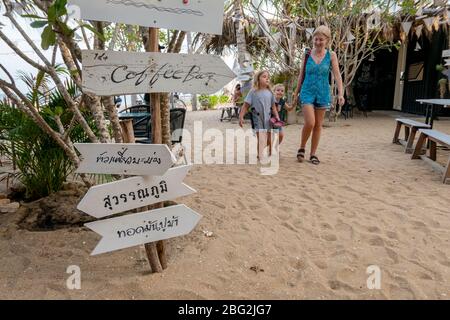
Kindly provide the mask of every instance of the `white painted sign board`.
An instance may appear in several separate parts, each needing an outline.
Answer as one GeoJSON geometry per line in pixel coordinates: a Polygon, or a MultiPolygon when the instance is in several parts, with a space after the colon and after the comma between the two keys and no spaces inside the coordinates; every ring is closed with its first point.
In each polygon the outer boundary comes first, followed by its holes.
{"type": "Polygon", "coordinates": [[[443,50],[442,52],[442,56],[443,58],[450,57],[450,49],[446,50],[443,50]]]}
{"type": "Polygon", "coordinates": [[[146,52],[142,53],[93,50],[83,50],[82,54],[83,68],[83,89],[87,92],[99,95],[107,95],[132,94],[147,92],[173,92],[196,93],[215,93],[236,77],[234,73],[219,56],[208,55],[146,52]]]}
{"type": "Polygon", "coordinates": [[[81,173],[121,174],[132,175],[154,175],[161,176],[177,161],[166,144],[140,144],[92,143],[75,143],[74,146],[81,154],[82,160],[76,172],[81,173]]]}
{"type": "Polygon", "coordinates": [[[206,33],[222,34],[223,19],[224,13],[224,0],[190,0],[186,1],[180,0],[69,0],[70,4],[78,6],[82,19],[113,22],[159,28],[174,29],[206,33]]]}
{"type": "Polygon", "coordinates": [[[169,169],[163,176],[139,176],[91,187],[76,208],[96,218],[101,218],[129,210],[191,194],[197,192],[182,182],[192,165],[185,165],[169,169]]]}
{"type": "Polygon", "coordinates": [[[94,255],[157,241],[188,234],[197,224],[202,216],[196,212],[184,205],[173,206],[135,214],[87,223],[84,225],[102,236],[102,238],[94,250],[90,255],[94,255]]]}

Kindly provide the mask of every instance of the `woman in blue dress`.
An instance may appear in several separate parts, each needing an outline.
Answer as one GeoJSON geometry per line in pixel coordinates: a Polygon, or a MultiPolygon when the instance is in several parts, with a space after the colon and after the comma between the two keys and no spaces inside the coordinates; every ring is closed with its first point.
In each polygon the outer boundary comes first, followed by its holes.
{"type": "Polygon", "coordinates": [[[304,117],[304,125],[302,130],[300,147],[297,153],[297,158],[300,163],[305,159],[305,146],[312,132],[310,159],[311,163],[316,164],[320,163],[316,153],[319,144],[325,112],[331,108],[331,89],[329,81],[329,73],[332,72],[338,88],[338,95],[337,102],[341,106],[345,103],[343,89],[342,79],[339,70],[338,60],[335,52],[330,51],[327,47],[331,39],[331,33],[329,28],[322,25],[315,29],[313,36],[313,48],[310,53],[304,56],[307,60],[300,72],[297,87],[294,91],[293,96],[293,105],[297,105],[297,100],[300,99],[302,110],[304,117]]]}

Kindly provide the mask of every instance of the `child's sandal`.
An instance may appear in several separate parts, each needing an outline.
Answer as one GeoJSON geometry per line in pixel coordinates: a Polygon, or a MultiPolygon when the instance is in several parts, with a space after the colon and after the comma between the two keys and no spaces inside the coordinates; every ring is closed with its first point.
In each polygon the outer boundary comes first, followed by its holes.
{"type": "Polygon", "coordinates": [[[303,162],[303,161],[305,158],[305,149],[299,149],[297,153],[297,159],[299,162],[303,162]]]}
{"type": "Polygon", "coordinates": [[[316,165],[320,164],[320,160],[317,158],[318,157],[314,155],[310,157],[310,162],[315,165],[316,165]]]}

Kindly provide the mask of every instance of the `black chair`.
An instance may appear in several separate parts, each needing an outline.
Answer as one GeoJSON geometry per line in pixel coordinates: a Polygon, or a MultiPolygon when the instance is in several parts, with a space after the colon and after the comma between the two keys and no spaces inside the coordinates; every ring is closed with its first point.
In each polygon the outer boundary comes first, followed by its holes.
{"type": "MultiPolygon", "coordinates": [[[[171,140],[172,146],[177,145],[175,144],[180,144],[180,149],[178,153],[178,157],[183,157],[186,164],[186,160],[184,147],[182,144],[182,132],[184,128],[186,113],[186,109],[180,108],[170,109],[170,124],[171,140]]],[[[136,143],[150,144],[152,143],[151,128],[151,119],[149,119],[147,127],[147,135],[144,139],[140,139],[136,140],[136,143]]]]}
{"type": "Polygon", "coordinates": [[[141,104],[139,105],[135,105],[127,108],[119,112],[119,117],[122,115],[129,113],[151,113],[151,110],[150,105],[146,104],[141,104]]]}
{"type": "Polygon", "coordinates": [[[152,116],[148,115],[141,118],[135,119],[133,119],[133,129],[135,138],[146,138],[150,136],[151,132],[150,128],[151,124],[151,117],[152,116]]]}
{"type": "Polygon", "coordinates": [[[180,143],[181,145],[182,141],[182,131],[184,128],[186,113],[186,109],[180,108],[175,108],[170,110],[170,122],[171,140],[172,144],[180,143]]]}

